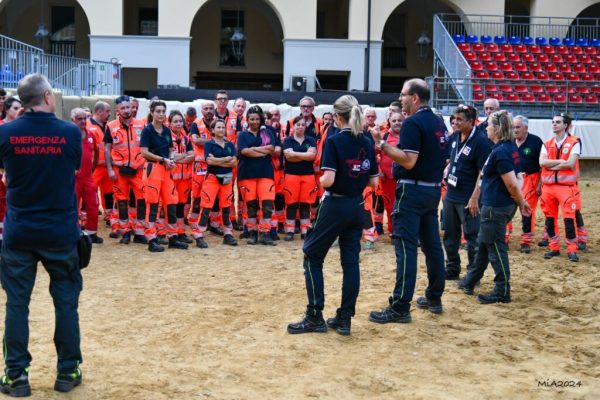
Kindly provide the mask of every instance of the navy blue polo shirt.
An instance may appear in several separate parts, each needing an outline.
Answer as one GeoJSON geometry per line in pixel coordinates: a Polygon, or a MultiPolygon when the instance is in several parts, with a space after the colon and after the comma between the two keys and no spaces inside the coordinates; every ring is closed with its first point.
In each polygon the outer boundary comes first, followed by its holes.
{"type": "Polygon", "coordinates": [[[473,193],[479,173],[483,166],[491,150],[491,143],[485,134],[485,136],[475,128],[471,137],[461,142],[461,135],[458,131],[450,137],[450,155],[449,174],[454,175],[457,179],[456,187],[448,183],[448,188],[446,198],[450,201],[466,204],[473,193]]]}
{"type": "Polygon", "coordinates": [[[530,174],[535,173],[540,171],[539,161],[541,150],[543,145],[543,141],[537,136],[530,133],[527,136],[527,137],[523,143],[518,148],[521,166],[521,170],[526,174],[530,174]]]}
{"type": "Polygon", "coordinates": [[[517,147],[512,141],[499,141],[493,148],[488,159],[483,168],[483,175],[481,189],[482,196],[481,201],[482,205],[494,207],[499,207],[508,206],[514,203],[501,177],[504,174],[513,171],[517,174],[521,172],[519,154],[517,147]]]}
{"type": "Polygon", "coordinates": [[[354,138],[349,129],[341,129],[331,136],[327,138],[323,151],[321,167],[322,170],[331,170],[336,172],[334,183],[328,190],[334,193],[346,196],[352,197],[361,195],[368,183],[371,177],[378,177],[378,168],[373,144],[362,134],[354,138]]]}
{"type": "MultiPolygon", "coordinates": [[[[236,150],[234,144],[231,142],[226,140],[224,145],[222,148],[214,139],[204,144],[204,152],[206,159],[209,154],[216,158],[221,158],[233,156],[236,156],[236,150]]],[[[214,175],[221,174],[226,174],[232,172],[232,168],[210,165],[208,165],[207,172],[214,175]]]]}
{"type": "Polygon", "coordinates": [[[243,149],[254,147],[259,147],[270,144],[276,146],[278,145],[271,130],[262,127],[256,136],[252,133],[248,131],[243,131],[239,133],[237,140],[239,162],[238,169],[238,180],[251,179],[256,179],[263,178],[274,179],[274,168],[271,160],[271,156],[267,155],[263,157],[247,157],[241,154],[243,149]],[[262,136],[265,138],[264,145],[262,136]]]}
{"type": "MultiPolygon", "coordinates": [[[[293,136],[289,136],[284,141],[282,150],[291,149],[295,152],[301,152],[306,153],[311,147],[316,149],[317,145],[315,139],[305,136],[303,142],[299,143],[293,136]]],[[[286,159],[285,164],[285,174],[296,175],[310,175],[314,174],[313,161],[288,162],[286,159]]]]}
{"type": "Polygon", "coordinates": [[[393,175],[395,179],[406,179],[417,180],[432,183],[438,183],[442,181],[443,173],[449,154],[449,140],[445,123],[437,116],[433,113],[429,107],[421,107],[416,113],[406,119],[402,125],[400,133],[400,138],[397,147],[406,152],[411,152],[418,153],[418,158],[416,163],[411,170],[407,170],[396,163],[393,164],[393,175]]]}
{"type": "Polygon", "coordinates": [[[161,134],[156,131],[152,124],[148,124],[142,131],[140,142],[140,147],[147,147],[149,152],[155,155],[166,158],[170,158],[170,152],[173,146],[172,134],[169,128],[163,126],[163,130],[161,134]]]}
{"type": "Polygon", "coordinates": [[[80,129],[72,123],[60,120],[53,113],[35,112],[26,112],[22,117],[10,123],[0,126],[0,168],[4,168],[7,181],[7,208],[4,226],[3,240],[7,246],[27,250],[72,247],[79,238],[78,211],[75,194],[75,172],[80,166],[82,155],[82,135],[80,129]]]}

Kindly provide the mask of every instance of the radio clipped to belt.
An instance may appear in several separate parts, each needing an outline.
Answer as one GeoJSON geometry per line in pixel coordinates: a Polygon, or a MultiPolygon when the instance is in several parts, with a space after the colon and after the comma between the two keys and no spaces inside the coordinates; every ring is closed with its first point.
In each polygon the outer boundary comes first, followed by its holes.
{"type": "Polygon", "coordinates": [[[118,169],[119,174],[122,176],[131,177],[136,175],[137,174],[137,170],[131,167],[127,166],[119,166],[118,169]]]}

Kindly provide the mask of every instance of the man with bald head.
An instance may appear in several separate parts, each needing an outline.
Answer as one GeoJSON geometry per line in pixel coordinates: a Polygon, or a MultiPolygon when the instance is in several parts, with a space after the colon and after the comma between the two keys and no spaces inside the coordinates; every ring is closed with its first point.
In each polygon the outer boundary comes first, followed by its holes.
{"type": "Polygon", "coordinates": [[[500,104],[498,100],[494,98],[489,98],[484,101],[484,112],[486,117],[485,121],[477,125],[477,131],[487,136],[488,117],[495,112],[500,111],[500,104]]]}

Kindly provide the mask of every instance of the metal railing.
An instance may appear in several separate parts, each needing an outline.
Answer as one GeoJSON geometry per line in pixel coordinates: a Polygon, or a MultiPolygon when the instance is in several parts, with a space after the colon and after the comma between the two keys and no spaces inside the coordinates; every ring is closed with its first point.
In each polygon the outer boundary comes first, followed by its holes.
{"type": "Polygon", "coordinates": [[[53,88],[67,95],[85,96],[96,95],[121,95],[121,65],[108,62],[99,61],[45,54],[43,50],[15,40],[0,34],[0,87],[14,88],[25,75],[31,73],[40,73],[46,75],[53,88]]]}
{"type": "Polygon", "coordinates": [[[435,14],[451,35],[457,34],[492,35],[543,37],[548,38],[552,37],[586,38],[590,39],[600,37],[600,18],[575,18],[553,17],[531,17],[519,15],[476,15],[468,14],[460,15],[458,19],[456,14],[435,14]]]}
{"type": "Polygon", "coordinates": [[[466,102],[471,101],[471,87],[463,85],[464,79],[470,79],[472,74],[471,67],[458,48],[439,16],[435,14],[433,22],[433,46],[436,62],[439,62],[445,70],[450,83],[455,86],[457,92],[461,99],[466,102]]]}

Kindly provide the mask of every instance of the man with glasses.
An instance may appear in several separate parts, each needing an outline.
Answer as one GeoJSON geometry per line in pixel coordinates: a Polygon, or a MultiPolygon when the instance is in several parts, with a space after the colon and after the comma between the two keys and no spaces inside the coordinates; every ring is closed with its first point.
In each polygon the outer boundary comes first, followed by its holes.
{"type": "MultiPolygon", "coordinates": [[[[316,139],[321,130],[322,121],[313,114],[316,103],[312,97],[306,96],[301,99],[299,103],[300,113],[304,118],[306,127],[305,135],[316,139]]],[[[293,135],[293,128],[294,124],[293,121],[296,115],[288,120],[286,127],[286,135],[289,136],[293,135]]]]}
{"type": "Polygon", "coordinates": [[[376,323],[411,323],[410,305],[415,288],[417,265],[417,247],[419,242],[425,255],[429,282],[424,297],[417,298],[417,306],[436,314],[443,312],[441,299],[445,285],[444,256],[439,236],[439,228],[437,212],[441,194],[441,182],[448,155],[448,136],[444,122],[436,116],[427,104],[430,98],[430,89],[423,79],[411,79],[404,83],[400,99],[403,112],[408,116],[401,127],[399,143],[396,148],[384,141],[379,130],[374,130],[373,136],[381,151],[385,153],[394,161],[393,174],[397,180],[396,197],[393,218],[393,232],[397,266],[395,287],[387,308],[381,311],[372,311],[369,316],[369,320],[376,323]]]}
{"type": "Polygon", "coordinates": [[[215,104],[216,108],[214,112],[216,118],[225,121],[227,132],[227,139],[235,144],[237,140],[237,115],[234,113],[229,111],[227,107],[228,103],[228,95],[227,91],[223,90],[218,90],[215,94],[215,104]]]}
{"type": "Polygon", "coordinates": [[[112,231],[109,237],[116,238],[123,234],[120,243],[129,244],[131,240],[131,230],[134,231],[134,243],[148,244],[144,234],[146,211],[146,205],[142,189],[142,177],[145,160],[141,154],[140,143],[141,135],[144,125],[143,121],[134,118],[131,109],[131,98],[127,96],[121,96],[115,99],[117,118],[108,123],[108,129],[104,137],[104,149],[108,174],[113,184],[114,197],[117,203],[118,219],[111,227],[112,231]],[[129,218],[128,207],[130,190],[134,194],[136,209],[136,218],[129,218]]]}
{"type": "Polygon", "coordinates": [[[82,360],[78,311],[78,303],[82,282],[77,245],[80,234],[75,193],[75,171],[80,167],[82,155],[82,135],[78,127],[55,117],[56,101],[48,80],[40,73],[25,76],[19,83],[17,91],[25,110],[24,116],[10,123],[0,126],[0,168],[4,169],[8,193],[0,278],[6,297],[5,330],[3,340],[5,374],[0,380],[0,392],[15,397],[29,396],[31,392],[28,375],[32,357],[28,350],[29,330],[28,321],[30,301],[35,282],[38,262],[42,263],[49,275],[49,288],[56,314],[54,341],[58,357],[57,367],[58,371],[54,389],[61,392],[68,392],[83,381],[79,366],[82,360]]]}

